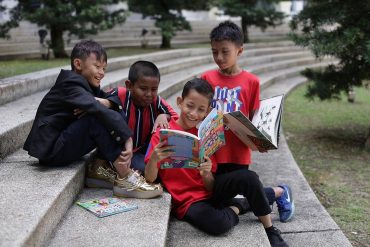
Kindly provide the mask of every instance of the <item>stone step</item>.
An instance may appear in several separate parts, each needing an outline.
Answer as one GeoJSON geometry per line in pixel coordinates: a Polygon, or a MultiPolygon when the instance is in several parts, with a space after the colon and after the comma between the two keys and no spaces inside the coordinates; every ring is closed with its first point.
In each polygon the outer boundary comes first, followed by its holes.
{"type": "MultiPolygon", "coordinates": [[[[178,91],[182,89],[183,85],[189,80],[193,78],[198,76],[205,71],[212,69],[216,69],[218,67],[214,64],[206,64],[193,68],[185,69],[176,73],[175,75],[169,74],[162,77],[162,82],[158,88],[164,93],[161,93],[162,97],[166,98],[170,96],[178,91]]],[[[302,65],[295,70],[295,67],[291,67],[292,61],[291,61],[286,64],[290,69],[286,69],[282,63],[278,70],[272,71],[276,76],[279,79],[283,77],[285,72],[289,72],[288,76],[294,75],[298,73],[306,67],[306,66],[302,65]]],[[[261,82],[261,88],[266,87],[275,82],[274,81],[276,77],[268,72],[261,82]]],[[[242,67],[244,67],[251,72],[254,73],[254,70],[249,70],[249,65],[246,64],[251,64],[252,59],[244,58],[246,59],[240,59],[239,64],[242,67]]],[[[316,63],[312,64],[312,59],[308,59],[309,63],[307,67],[311,67],[320,66],[327,64],[326,62],[320,63],[316,63]]],[[[268,60],[259,62],[265,62],[266,69],[270,66],[275,66],[276,62],[273,61],[269,63],[268,60]]],[[[258,69],[261,71],[261,68],[258,69]]],[[[260,74],[264,75],[263,73],[260,74]]]]}
{"type": "Polygon", "coordinates": [[[239,217],[239,224],[225,234],[217,237],[211,236],[195,228],[188,223],[183,221],[180,221],[172,217],[170,220],[166,246],[171,247],[195,247],[199,246],[210,247],[226,247],[245,246],[268,247],[270,246],[268,238],[262,225],[252,213],[247,214],[239,217]]]}
{"type": "Polygon", "coordinates": [[[311,56],[296,58],[279,61],[276,61],[276,60],[269,64],[269,66],[268,66],[264,64],[257,64],[250,66],[247,65],[248,70],[253,71],[253,73],[258,74],[265,73],[271,71],[275,71],[281,69],[297,66],[304,65],[308,65],[313,64],[318,62],[318,61],[314,56],[310,55],[311,56]]]}
{"type": "Polygon", "coordinates": [[[82,162],[78,162],[62,168],[44,168],[39,166],[37,160],[31,157],[24,151],[21,150],[1,161],[0,168],[0,191],[3,198],[0,202],[1,209],[0,218],[0,246],[42,246],[49,238],[52,231],[57,225],[76,197],[83,186],[85,170],[84,166],[82,162]]]}
{"type": "MultiPolygon", "coordinates": [[[[70,208],[58,226],[57,230],[46,246],[68,246],[72,247],[85,246],[100,246],[98,245],[111,246],[165,246],[168,227],[168,222],[170,213],[171,197],[168,193],[164,193],[160,198],[142,200],[138,199],[125,199],[129,202],[138,205],[138,209],[131,211],[104,218],[98,218],[89,212],[74,204],[70,208]]],[[[111,190],[99,189],[89,189],[85,188],[82,193],[78,196],[77,200],[89,200],[93,199],[113,196],[111,190]]]]}

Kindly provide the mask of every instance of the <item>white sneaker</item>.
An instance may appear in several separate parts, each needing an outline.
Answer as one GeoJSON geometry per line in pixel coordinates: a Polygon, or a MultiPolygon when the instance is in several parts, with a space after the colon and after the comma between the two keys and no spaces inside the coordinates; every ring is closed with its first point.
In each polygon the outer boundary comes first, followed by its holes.
{"type": "Polygon", "coordinates": [[[162,186],[159,184],[153,184],[146,182],[145,178],[135,171],[132,170],[126,178],[119,178],[118,174],[114,182],[113,191],[113,195],[120,197],[128,197],[146,199],[152,198],[160,196],[163,192],[162,186]]]}

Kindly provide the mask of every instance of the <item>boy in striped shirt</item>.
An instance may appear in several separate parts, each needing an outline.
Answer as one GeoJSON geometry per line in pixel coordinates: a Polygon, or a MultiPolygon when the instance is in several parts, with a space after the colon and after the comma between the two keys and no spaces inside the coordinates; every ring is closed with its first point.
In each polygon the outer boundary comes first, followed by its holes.
{"type": "Polygon", "coordinates": [[[157,186],[157,185],[148,184],[140,174],[143,174],[145,167],[144,158],[151,136],[152,131],[158,128],[168,128],[168,120],[172,117],[176,117],[177,113],[173,109],[166,101],[157,94],[160,81],[160,74],[156,65],[148,61],[136,61],[129,69],[128,79],[125,83],[126,87],[120,87],[112,89],[110,93],[109,100],[121,105],[129,127],[133,132],[133,143],[131,165],[127,170],[127,177],[123,178],[118,177],[110,168],[105,161],[98,159],[93,160],[88,170],[87,186],[92,187],[111,187],[113,184],[113,174],[116,178],[114,181],[113,191],[116,196],[144,198],[140,196],[145,194],[145,189],[137,188],[138,184],[144,185],[144,187],[157,186]],[[103,180],[107,181],[107,186],[96,186],[96,180],[103,180]],[[130,175],[135,174],[137,180],[130,182],[130,175]]]}

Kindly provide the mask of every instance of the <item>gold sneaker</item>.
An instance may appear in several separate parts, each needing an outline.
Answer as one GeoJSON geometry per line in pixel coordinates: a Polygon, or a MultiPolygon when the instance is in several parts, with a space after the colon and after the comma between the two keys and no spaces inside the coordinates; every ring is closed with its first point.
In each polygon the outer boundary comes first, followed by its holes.
{"type": "Polygon", "coordinates": [[[147,199],[156,197],[160,196],[163,192],[162,186],[159,184],[153,184],[146,182],[145,178],[135,171],[131,170],[130,174],[125,178],[119,178],[118,174],[114,182],[113,191],[113,195],[120,197],[130,197],[134,198],[147,199]]]}
{"type": "Polygon", "coordinates": [[[87,168],[86,182],[85,180],[86,187],[95,188],[101,188],[112,189],[113,187],[114,181],[117,174],[111,167],[109,163],[107,161],[99,159],[94,158],[88,163],[87,168]]]}

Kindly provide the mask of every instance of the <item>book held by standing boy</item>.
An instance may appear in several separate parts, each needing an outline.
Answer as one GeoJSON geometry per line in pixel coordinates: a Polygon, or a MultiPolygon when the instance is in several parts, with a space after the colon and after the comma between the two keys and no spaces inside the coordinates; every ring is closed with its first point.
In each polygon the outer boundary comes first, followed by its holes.
{"type": "Polygon", "coordinates": [[[255,113],[251,120],[240,111],[231,112],[224,115],[226,119],[226,124],[241,141],[253,150],[267,151],[268,150],[277,149],[278,145],[281,119],[282,115],[283,101],[284,95],[279,95],[261,100],[259,109],[255,113]]]}
{"type": "Polygon", "coordinates": [[[216,109],[213,109],[201,123],[198,129],[198,136],[192,134],[185,131],[166,129],[160,129],[160,142],[167,140],[168,145],[173,147],[172,151],[175,153],[172,156],[162,160],[161,165],[161,169],[170,168],[197,168],[204,160],[204,156],[210,156],[222,146],[225,145],[224,127],[222,114],[218,113],[216,109]]]}

